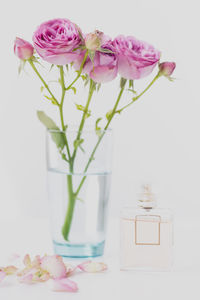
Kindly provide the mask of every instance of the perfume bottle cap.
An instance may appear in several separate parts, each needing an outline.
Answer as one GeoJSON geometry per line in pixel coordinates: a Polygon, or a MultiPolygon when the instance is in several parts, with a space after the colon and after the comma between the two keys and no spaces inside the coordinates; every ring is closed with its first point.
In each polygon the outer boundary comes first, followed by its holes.
{"type": "Polygon", "coordinates": [[[152,193],[151,186],[148,184],[144,184],[142,188],[143,188],[143,192],[139,194],[139,200],[138,198],[139,203],[139,207],[140,206],[144,208],[154,208],[156,205],[155,195],[156,194],[152,193]]]}

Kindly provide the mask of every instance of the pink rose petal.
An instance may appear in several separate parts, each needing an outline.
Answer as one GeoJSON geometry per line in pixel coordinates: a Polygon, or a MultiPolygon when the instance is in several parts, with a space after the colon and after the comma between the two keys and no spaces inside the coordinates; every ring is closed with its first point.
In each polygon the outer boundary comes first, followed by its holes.
{"type": "Polygon", "coordinates": [[[77,268],[78,267],[71,266],[73,265],[65,264],[66,270],[66,275],[69,276],[73,274],[77,268]]]}
{"type": "Polygon", "coordinates": [[[31,274],[25,274],[24,276],[20,277],[20,280],[18,280],[22,283],[29,284],[33,284],[34,283],[33,278],[33,274],[29,273],[31,274]]]}
{"type": "Polygon", "coordinates": [[[18,268],[12,265],[10,266],[4,267],[3,270],[6,274],[7,275],[12,275],[16,273],[18,269],[16,269],[18,268]]]}
{"type": "Polygon", "coordinates": [[[23,262],[26,267],[30,267],[31,266],[31,262],[30,255],[28,254],[26,254],[23,260],[23,262]]]}
{"type": "Polygon", "coordinates": [[[107,270],[107,265],[101,262],[97,262],[87,261],[77,266],[80,270],[81,270],[85,272],[92,273],[101,272],[107,270]]]}
{"type": "Polygon", "coordinates": [[[61,278],[66,277],[66,268],[61,257],[57,255],[52,255],[54,256],[44,256],[41,260],[41,267],[44,271],[45,270],[50,273],[51,277],[56,278],[61,278]]]}
{"type": "Polygon", "coordinates": [[[33,266],[31,267],[39,268],[41,264],[41,259],[39,255],[36,255],[34,259],[31,264],[33,266]]]}
{"type": "Polygon", "coordinates": [[[0,271],[0,283],[3,281],[6,276],[6,273],[4,271],[0,271]]]}
{"type": "Polygon", "coordinates": [[[35,273],[33,279],[35,282],[45,282],[49,280],[50,278],[50,274],[46,272],[42,271],[39,271],[35,273]]]}
{"type": "Polygon", "coordinates": [[[76,292],[78,291],[78,287],[76,283],[73,281],[67,278],[60,278],[62,279],[57,279],[53,280],[53,290],[59,292],[76,292]]]}

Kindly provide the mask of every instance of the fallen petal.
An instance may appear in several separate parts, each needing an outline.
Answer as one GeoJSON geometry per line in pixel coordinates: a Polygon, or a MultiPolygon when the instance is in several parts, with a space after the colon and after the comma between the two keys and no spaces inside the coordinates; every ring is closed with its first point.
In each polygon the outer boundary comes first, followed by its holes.
{"type": "Polygon", "coordinates": [[[50,278],[50,274],[45,271],[41,271],[43,270],[39,271],[38,271],[34,274],[33,281],[38,282],[45,282],[49,280],[50,278]]]}
{"type": "Polygon", "coordinates": [[[53,280],[53,291],[62,292],[76,292],[78,291],[78,287],[76,283],[73,281],[67,278],[60,278],[62,279],[57,279],[53,280]]]}
{"type": "Polygon", "coordinates": [[[107,265],[101,262],[97,262],[87,261],[77,266],[80,270],[81,270],[85,272],[92,273],[101,272],[107,270],[107,265]]]}
{"type": "Polygon", "coordinates": [[[26,254],[23,260],[24,265],[27,267],[31,267],[31,262],[30,255],[28,254],[26,254]]]}
{"type": "Polygon", "coordinates": [[[0,271],[0,284],[6,276],[6,273],[4,271],[0,271]]]}
{"type": "Polygon", "coordinates": [[[5,275],[12,275],[16,273],[18,269],[17,267],[10,265],[12,266],[8,266],[4,268],[3,267],[3,271],[7,274],[5,275]]]}
{"type": "Polygon", "coordinates": [[[52,255],[54,256],[44,256],[41,260],[41,267],[44,271],[45,270],[50,273],[51,277],[55,279],[56,278],[62,278],[66,277],[66,268],[64,263],[61,257],[57,255],[52,255]]]}
{"type": "Polygon", "coordinates": [[[77,268],[78,267],[71,266],[73,265],[65,264],[66,270],[66,275],[69,276],[73,274],[77,268]]]}
{"type": "Polygon", "coordinates": [[[34,283],[33,278],[33,274],[27,274],[25,275],[19,278],[21,279],[19,281],[22,283],[29,284],[33,284],[34,283]]]}
{"type": "Polygon", "coordinates": [[[23,276],[28,273],[29,273],[30,269],[31,268],[25,268],[21,270],[17,273],[17,276],[21,277],[22,276],[23,276]]]}
{"type": "Polygon", "coordinates": [[[36,255],[34,259],[31,264],[33,266],[31,267],[39,268],[41,264],[41,259],[39,255],[36,255]]]}

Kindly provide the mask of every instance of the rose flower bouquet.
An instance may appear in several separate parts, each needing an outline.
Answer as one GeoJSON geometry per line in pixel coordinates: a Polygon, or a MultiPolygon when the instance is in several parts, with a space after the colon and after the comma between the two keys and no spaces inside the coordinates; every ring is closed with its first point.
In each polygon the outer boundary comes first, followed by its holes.
{"type": "Polygon", "coordinates": [[[96,154],[109,129],[111,121],[136,101],[163,75],[171,80],[171,75],[175,68],[175,62],[164,62],[160,63],[160,52],[150,45],[131,36],[127,36],[120,35],[113,39],[98,30],[85,35],[77,25],[66,19],[54,19],[41,24],[33,34],[33,45],[26,41],[20,38],[16,38],[14,46],[14,52],[20,59],[20,72],[25,64],[29,64],[42,83],[42,89],[48,93],[44,97],[56,107],[60,120],[60,124],[58,125],[42,111],[37,112],[38,118],[46,127],[57,151],[56,153],[63,162],[66,169],[67,203],[64,207],[66,208],[60,230],[66,243],[70,242],[69,236],[72,224],[76,203],[87,178],[87,173],[90,168],[95,162],[96,158],[96,154]],[[84,151],[88,141],[82,138],[86,121],[91,115],[90,105],[95,91],[98,92],[102,84],[114,80],[120,74],[120,82],[118,95],[111,110],[105,109],[105,118],[100,117],[94,121],[94,132],[96,139],[90,151],[84,151]],[[76,134],[71,144],[68,129],[69,122],[64,119],[63,108],[66,94],[70,91],[76,92],[75,84],[80,79],[88,90],[88,97],[85,103],[80,104],[76,104],[76,108],[81,112],[81,119],[76,134]],[[59,78],[58,80],[61,90],[60,100],[52,90],[51,86],[44,78],[39,70],[41,59],[51,64],[51,68],[56,65],[59,78]],[[82,171],[78,185],[74,186],[73,177],[75,173],[75,165],[79,151],[83,153],[87,159],[82,171]],[[158,71],[156,75],[145,88],[140,94],[135,91],[134,81],[150,75],[153,70],[158,65],[158,71]],[[75,78],[70,82],[64,72],[75,70],[75,78]],[[126,91],[129,99],[126,105],[120,106],[120,100],[126,91]],[[100,125],[104,122],[104,126],[100,125]]]}

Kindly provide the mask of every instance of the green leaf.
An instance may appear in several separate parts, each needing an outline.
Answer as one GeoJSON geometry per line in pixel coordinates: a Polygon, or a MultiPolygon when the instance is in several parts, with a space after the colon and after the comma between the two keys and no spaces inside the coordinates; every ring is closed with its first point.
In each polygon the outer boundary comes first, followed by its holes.
{"type": "Polygon", "coordinates": [[[96,121],[95,125],[95,129],[96,133],[100,138],[101,135],[101,127],[98,126],[99,122],[103,119],[102,118],[98,118],[96,121]]]}
{"type": "Polygon", "coordinates": [[[78,110],[83,111],[85,114],[85,118],[87,118],[91,116],[91,110],[85,110],[87,109],[83,106],[78,104],[75,104],[78,110]]]}
{"type": "Polygon", "coordinates": [[[97,50],[103,53],[115,53],[109,49],[101,48],[100,48],[97,50]]]}
{"type": "Polygon", "coordinates": [[[53,98],[46,95],[44,95],[45,98],[51,101],[55,100],[53,98]]]}
{"type": "Polygon", "coordinates": [[[134,88],[133,81],[133,80],[129,80],[129,89],[134,89],[133,86],[134,88]]]}
{"type": "Polygon", "coordinates": [[[44,88],[44,86],[41,86],[40,88],[41,94],[43,92],[44,88]]]}
{"type": "Polygon", "coordinates": [[[76,90],[77,91],[75,87],[72,86],[70,89],[73,90],[74,94],[76,94],[76,90]]]}
{"type": "Polygon", "coordinates": [[[74,147],[76,151],[79,146],[80,148],[80,146],[84,141],[84,139],[78,139],[77,141],[77,138],[74,142],[74,147]]]}
{"type": "Polygon", "coordinates": [[[113,114],[113,110],[111,110],[107,112],[106,115],[107,120],[109,121],[113,114]]]}
{"type": "Polygon", "coordinates": [[[89,77],[87,77],[84,84],[85,88],[87,86],[90,80],[89,77]]]}
{"type": "Polygon", "coordinates": [[[51,130],[59,130],[58,126],[55,123],[55,122],[42,111],[37,111],[37,115],[39,119],[46,127],[47,128],[51,130]]]}
{"type": "Polygon", "coordinates": [[[176,78],[170,76],[166,76],[168,80],[172,82],[176,80],[176,78]]]}
{"type": "Polygon", "coordinates": [[[62,159],[66,161],[67,162],[69,162],[65,154],[66,153],[61,152],[61,155],[62,159]]]}
{"type": "Polygon", "coordinates": [[[89,50],[88,53],[89,57],[92,62],[93,63],[95,55],[95,51],[91,50],[89,50]]]}
{"type": "Polygon", "coordinates": [[[83,81],[87,80],[88,77],[86,73],[85,75],[81,75],[81,77],[83,81]]]}
{"type": "Polygon", "coordinates": [[[25,60],[20,60],[20,63],[18,69],[18,74],[22,74],[21,73],[25,66],[26,62],[25,60]]]}
{"type": "Polygon", "coordinates": [[[97,130],[101,130],[101,127],[98,126],[99,122],[103,119],[101,118],[99,118],[96,120],[95,127],[96,132],[97,130]]]}
{"type": "Polygon", "coordinates": [[[120,87],[121,89],[124,88],[125,85],[127,80],[125,78],[121,77],[120,82],[120,87]]]}
{"type": "Polygon", "coordinates": [[[82,198],[78,197],[76,199],[83,203],[84,203],[84,200],[82,198]]]}
{"type": "Polygon", "coordinates": [[[51,131],[50,132],[52,139],[55,143],[56,145],[59,149],[63,149],[65,145],[65,138],[63,132],[61,132],[59,128],[51,118],[46,115],[43,111],[37,111],[37,114],[38,118],[43,124],[47,129],[51,130],[55,130],[55,132],[51,131]]]}
{"type": "Polygon", "coordinates": [[[57,105],[56,101],[51,97],[49,97],[45,95],[43,96],[48,100],[50,100],[52,104],[57,105]]]}
{"type": "Polygon", "coordinates": [[[80,45],[80,46],[75,48],[72,50],[73,52],[79,49],[83,50],[86,49],[85,45],[80,45]]]}
{"type": "Polygon", "coordinates": [[[135,94],[137,94],[137,92],[135,90],[131,89],[126,89],[129,91],[135,94]]]}
{"type": "Polygon", "coordinates": [[[49,70],[49,72],[53,69],[54,65],[55,64],[51,64],[51,66],[49,70]]]}
{"type": "Polygon", "coordinates": [[[101,87],[101,83],[98,83],[97,86],[96,90],[97,90],[98,93],[101,87]]]}
{"type": "Polygon", "coordinates": [[[85,107],[81,105],[75,103],[77,109],[84,112],[85,111],[85,107]]]}
{"type": "Polygon", "coordinates": [[[83,43],[84,43],[84,38],[81,31],[80,32],[80,28],[75,24],[76,27],[78,31],[79,35],[80,38],[83,43]]]}
{"type": "Polygon", "coordinates": [[[40,63],[39,59],[41,58],[39,57],[32,56],[30,59],[34,62],[39,64],[40,65],[44,68],[44,66],[40,63]]]}
{"type": "Polygon", "coordinates": [[[64,125],[64,127],[63,131],[66,131],[68,127],[68,125],[64,125]]]}

